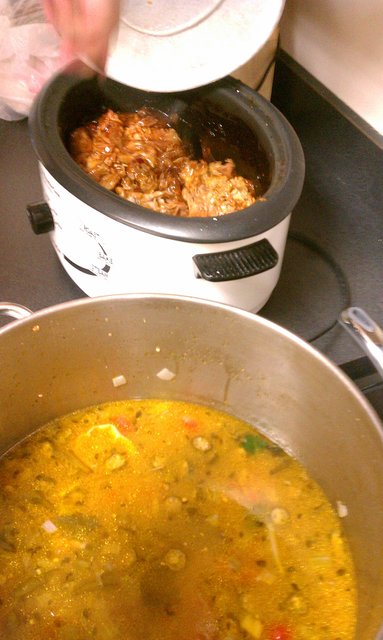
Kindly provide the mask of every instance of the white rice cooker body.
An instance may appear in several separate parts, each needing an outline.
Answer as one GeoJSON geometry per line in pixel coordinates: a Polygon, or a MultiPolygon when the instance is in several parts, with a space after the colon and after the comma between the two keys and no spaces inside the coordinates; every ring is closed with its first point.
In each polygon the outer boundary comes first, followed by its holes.
{"type": "Polygon", "coordinates": [[[277,283],[280,274],[290,219],[290,214],[265,233],[239,241],[212,244],[188,242],[158,236],[123,224],[99,212],[77,198],[55,180],[40,163],[40,168],[44,197],[50,208],[54,222],[54,229],[51,233],[51,240],[63,267],[73,281],[90,297],[124,293],[162,293],[186,295],[220,302],[256,312],[266,303],[277,283]],[[201,277],[193,260],[196,255],[230,251],[248,246],[266,238],[279,256],[275,266],[258,274],[222,282],[212,282],[201,277]]]}

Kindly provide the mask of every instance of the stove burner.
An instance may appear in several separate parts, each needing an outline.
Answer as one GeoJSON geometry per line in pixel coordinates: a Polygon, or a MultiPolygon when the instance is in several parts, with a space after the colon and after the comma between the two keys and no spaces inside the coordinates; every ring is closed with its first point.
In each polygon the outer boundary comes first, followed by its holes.
{"type": "Polygon", "coordinates": [[[276,322],[311,343],[328,333],[337,326],[339,313],[345,308],[351,305],[351,293],[348,280],[342,268],[332,256],[315,241],[299,232],[291,231],[288,236],[283,266],[279,282],[272,297],[259,314],[265,317],[271,317],[276,322]],[[297,278],[296,263],[302,266],[297,278]],[[284,291],[284,296],[278,296],[279,289],[284,291]],[[286,299],[290,300],[287,308],[285,303],[286,299]]]}

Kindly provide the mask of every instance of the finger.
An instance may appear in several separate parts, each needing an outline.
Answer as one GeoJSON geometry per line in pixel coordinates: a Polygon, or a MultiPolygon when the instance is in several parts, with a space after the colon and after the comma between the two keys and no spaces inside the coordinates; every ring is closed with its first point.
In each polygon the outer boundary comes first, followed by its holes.
{"type": "Polygon", "coordinates": [[[104,69],[107,57],[110,39],[117,26],[119,15],[119,0],[111,0],[80,0],[81,9],[76,17],[76,45],[78,53],[89,60],[100,69],[104,69]]]}
{"type": "Polygon", "coordinates": [[[44,7],[47,19],[51,21],[60,35],[62,42],[61,56],[64,64],[76,57],[89,61],[91,65],[103,70],[106,62],[110,38],[118,22],[120,5],[119,0],[44,0],[44,7]]]}
{"type": "Polygon", "coordinates": [[[63,38],[67,38],[73,31],[75,15],[75,7],[72,0],[44,0],[44,8],[47,18],[54,26],[58,32],[63,38]]]}
{"type": "Polygon", "coordinates": [[[54,22],[54,17],[55,9],[54,4],[52,0],[44,0],[43,4],[45,16],[46,16],[47,20],[53,24],[54,22]]]}

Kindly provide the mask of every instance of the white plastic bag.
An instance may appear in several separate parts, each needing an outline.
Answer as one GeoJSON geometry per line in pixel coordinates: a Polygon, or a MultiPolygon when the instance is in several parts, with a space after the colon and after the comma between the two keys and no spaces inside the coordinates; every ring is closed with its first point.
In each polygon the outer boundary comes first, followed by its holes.
{"type": "Polygon", "coordinates": [[[38,0],[0,0],[0,118],[7,120],[17,120],[27,116],[34,98],[45,82],[59,67],[59,38],[52,26],[46,23],[41,4],[38,0]]]}

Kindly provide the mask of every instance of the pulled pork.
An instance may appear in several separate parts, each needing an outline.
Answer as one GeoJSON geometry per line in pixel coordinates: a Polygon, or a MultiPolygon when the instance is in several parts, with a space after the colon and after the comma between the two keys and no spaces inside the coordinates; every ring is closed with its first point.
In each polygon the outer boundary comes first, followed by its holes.
{"type": "Polygon", "coordinates": [[[73,131],[70,140],[70,152],[75,161],[99,184],[131,202],[156,211],[176,216],[218,216],[240,210],[256,202],[252,181],[236,175],[235,163],[229,159],[224,162],[216,161],[194,160],[175,130],[163,119],[146,110],[130,113],[116,113],[109,109],[97,120],[73,131]]]}

